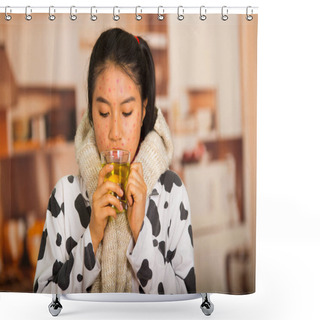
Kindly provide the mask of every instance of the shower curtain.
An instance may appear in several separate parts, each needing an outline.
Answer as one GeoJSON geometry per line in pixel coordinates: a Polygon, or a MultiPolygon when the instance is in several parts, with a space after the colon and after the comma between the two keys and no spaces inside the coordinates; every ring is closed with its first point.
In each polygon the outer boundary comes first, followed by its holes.
{"type": "MultiPolygon", "coordinates": [[[[33,14],[31,22],[26,20],[23,14],[12,15],[11,21],[0,18],[0,252],[0,291],[21,292],[37,291],[34,286],[37,266],[41,261],[49,226],[46,222],[47,213],[53,211],[49,200],[62,176],[77,177],[79,173],[74,140],[77,129],[87,111],[87,76],[91,51],[100,34],[111,28],[120,28],[148,42],[154,60],[156,83],[156,105],[168,125],[173,145],[173,156],[169,166],[173,189],[182,182],[189,201],[177,207],[172,217],[179,215],[180,221],[188,221],[180,250],[167,246],[168,240],[180,231],[171,227],[172,219],[161,225],[163,237],[157,235],[147,207],[142,227],[150,230],[151,248],[155,255],[163,255],[164,265],[170,265],[190,293],[210,292],[214,293],[245,294],[255,292],[255,230],[256,208],[256,132],[257,14],[249,22],[244,14],[232,14],[224,21],[219,14],[209,15],[203,22],[197,14],[186,15],[183,20],[177,19],[177,15],[167,14],[161,22],[156,14],[144,14],[139,22],[134,14],[122,14],[117,22],[110,14],[101,15],[94,21],[87,15],[78,15],[76,20],[72,21],[69,14],[58,14],[53,22],[46,13],[33,14]],[[180,270],[186,256],[183,249],[194,255],[187,271],[180,270]]],[[[132,270],[142,294],[151,279],[159,269],[150,270],[143,259],[145,267],[132,270]]],[[[50,268],[56,271],[74,254],[75,245],[57,237],[49,241],[66,247],[65,261],[57,261],[50,268]]],[[[164,294],[169,293],[164,279],[157,287],[157,292],[145,292],[164,294]]],[[[166,214],[170,203],[159,201],[164,208],[158,209],[159,216],[166,214]]],[[[77,278],[80,283],[84,275],[79,274],[77,278]]],[[[57,200],[60,210],[63,205],[57,200]]],[[[65,217],[68,210],[63,208],[65,217]]]]}

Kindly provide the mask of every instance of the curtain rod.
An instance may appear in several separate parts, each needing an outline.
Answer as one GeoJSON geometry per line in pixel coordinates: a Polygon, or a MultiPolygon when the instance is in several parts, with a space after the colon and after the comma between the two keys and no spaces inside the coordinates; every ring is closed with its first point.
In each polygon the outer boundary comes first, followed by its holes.
{"type": "Polygon", "coordinates": [[[86,7],[80,6],[63,7],[59,6],[49,6],[43,7],[37,6],[27,6],[23,7],[19,6],[0,6],[0,13],[15,14],[23,14],[28,15],[39,13],[52,13],[58,14],[62,13],[77,14],[129,14],[179,14],[183,15],[192,14],[201,14],[205,15],[212,14],[258,14],[258,6],[245,6],[241,7],[231,6],[224,6],[216,7],[206,6],[192,7],[184,6],[174,7],[160,6],[154,7],[138,6],[134,7],[126,6],[112,6],[114,7],[90,6],[86,7]]]}

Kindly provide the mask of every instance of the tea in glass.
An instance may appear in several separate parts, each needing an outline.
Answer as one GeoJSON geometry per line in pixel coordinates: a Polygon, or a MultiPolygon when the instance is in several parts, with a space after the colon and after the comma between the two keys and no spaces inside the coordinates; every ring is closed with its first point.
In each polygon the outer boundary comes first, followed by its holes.
{"type": "MultiPolygon", "coordinates": [[[[127,208],[127,201],[125,191],[127,186],[128,178],[130,170],[130,152],[125,150],[108,150],[101,152],[101,158],[102,166],[108,164],[113,166],[113,170],[106,175],[105,179],[115,183],[119,185],[123,192],[122,198],[113,192],[109,192],[113,195],[119,199],[125,212],[127,208]]],[[[118,209],[115,208],[117,213],[119,213],[118,209]]]]}

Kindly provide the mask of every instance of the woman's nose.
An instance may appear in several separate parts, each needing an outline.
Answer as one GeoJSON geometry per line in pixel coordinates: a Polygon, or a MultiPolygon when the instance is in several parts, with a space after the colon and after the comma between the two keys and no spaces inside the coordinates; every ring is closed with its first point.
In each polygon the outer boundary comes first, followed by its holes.
{"type": "Polygon", "coordinates": [[[112,122],[112,124],[110,132],[110,139],[113,140],[117,140],[121,139],[121,129],[120,122],[118,118],[114,118],[112,122]]]}

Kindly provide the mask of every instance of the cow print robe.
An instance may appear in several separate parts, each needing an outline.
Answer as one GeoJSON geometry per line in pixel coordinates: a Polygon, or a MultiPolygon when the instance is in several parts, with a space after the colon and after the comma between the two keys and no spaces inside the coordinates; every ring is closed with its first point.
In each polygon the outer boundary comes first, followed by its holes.
{"type": "MultiPolygon", "coordinates": [[[[173,172],[169,170],[161,175],[151,194],[147,199],[145,216],[139,236],[135,245],[131,239],[127,251],[127,258],[132,267],[132,292],[159,294],[180,294],[196,292],[192,231],[189,200],[185,187],[179,177],[173,172]]],[[[34,292],[49,293],[71,293],[90,292],[90,288],[101,269],[99,262],[95,257],[89,227],[91,208],[83,179],[77,176],[66,176],[59,180],[52,192],[48,205],[39,253],[34,283],[34,292]]]]}

